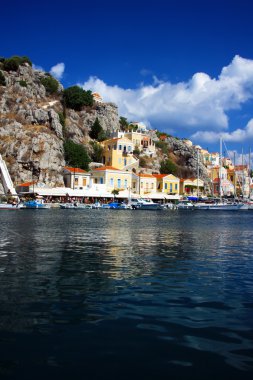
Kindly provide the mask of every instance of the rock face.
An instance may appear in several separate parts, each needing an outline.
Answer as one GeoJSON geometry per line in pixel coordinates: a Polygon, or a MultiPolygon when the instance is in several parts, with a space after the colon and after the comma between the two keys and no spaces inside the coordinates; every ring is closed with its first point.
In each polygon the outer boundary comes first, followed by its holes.
{"type": "Polygon", "coordinates": [[[63,144],[65,137],[72,139],[75,143],[88,144],[89,140],[89,130],[97,117],[103,129],[109,132],[119,127],[119,119],[117,107],[110,103],[97,103],[92,107],[86,108],[79,112],[69,109],[64,111],[61,101],[61,93],[63,89],[60,83],[57,95],[47,95],[45,87],[41,84],[41,79],[47,77],[46,73],[34,69],[27,64],[20,66],[17,72],[7,72],[0,68],[5,78],[6,86],[0,86],[0,152],[5,160],[15,185],[20,183],[34,180],[52,186],[63,186],[63,169],[65,165],[63,144]],[[65,113],[65,126],[64,131],[59,117],[59,113],[65,113]]]}
{"type": "Polygon", "coordinates": [[[208,176],[207,169],[201,161],[200,156],[198,160],[198,154],[197,149],[192,146],[190,146],[182,140],[171,137],[168,137],[166,141],[168,145],[169,151],[173,152],[173,154],[176,158],[176,162],[183,166],[187,168],[194,177],[197,177],[198,173],[198,167],[199,169],[199,177],[205,181],[208,181],[208,176]]]}

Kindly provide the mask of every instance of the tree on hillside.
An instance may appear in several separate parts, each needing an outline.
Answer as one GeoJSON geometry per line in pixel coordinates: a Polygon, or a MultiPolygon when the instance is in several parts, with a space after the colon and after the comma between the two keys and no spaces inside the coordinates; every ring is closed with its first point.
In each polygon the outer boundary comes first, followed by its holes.
{"type": "Polygon", "coordinates": [[[103,129],[97,117],[95,121],[93,124],[89,133],[89,136],[93,139],[94,139],[98,140],[99,136],[103,131],[103,129]]]}
{"type": "Polygon", "coordinates": [[[71,108],[75,110],[80,111],[81,110],[83,106],[93,106],[93,98],[92,93],[90,90],[86,91],[81,88],[81,87],[77,86],[73,86],[64,90],[63,97],[63,99],[67,108],[71,108]]]}
{"type": "Polygon", "coordinates": [[[77,167],[85,170],[89,170],[89,164],[91,160],[84,146],[83,145],[74,143],[72,140],[66,140],[64,144],[64,150],[65,160],[67,164],[73,167],[77,167]]]}
{"type": "Polygon", "coordinates": [[[40,79],[40,81],[45,88],[47,93],[50,94],[52,94],[57,93],[59,86],[59,82],[54,78],[50,75],[49,75],[40,79]]]}
{"type": "Polygon", "coordinates": [[[103,147],[98,143],[94,141],[91,141],[90,144],[92,147],[92,149],[91,158],[93,162],[102,162],[103,152],[103,147]]]}
{"type": "Polygon", "coordinates": [[[121,116],[119,119],[120,127],[121,130],[124,131],[128,128],[129,122],[128,124],[127,118],[121,116]]]}
{"type": "Polygon", "coordinates": [[[31,61],[28,57],[24,56],[23,57],[17,56],[11,56],[13,57],[4,60],[3,63],[3,69],[6,71],[17,71],[20,65],[27,63],[31,66],[32,66],[32,62],[31,61]]]}
{"type": "Polygon", "coordinates": [[[163,174],[172,174],[176,175],[177,173],[177,167],[175,163],[169,159],[162,161],[160,167],[160,173],[163,174]]]}
{"type": "Polygon", "coordinates": [[[6,83],[4,75],[3,74],[1,70],[0,73],[0,86],[6,86],[6,83]]]}

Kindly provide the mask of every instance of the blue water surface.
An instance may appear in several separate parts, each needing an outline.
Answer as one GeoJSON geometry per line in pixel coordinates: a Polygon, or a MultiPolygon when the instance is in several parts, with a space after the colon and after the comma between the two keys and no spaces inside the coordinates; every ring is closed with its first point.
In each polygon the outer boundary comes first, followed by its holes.
{"type": "Polygon", "coordinates": [[[248,379],[253,377],[253,212],[247,211],[232,212],[212,211],[69,210],[32,210],[0,211],[0,379],[164,379],[248,379]]]}

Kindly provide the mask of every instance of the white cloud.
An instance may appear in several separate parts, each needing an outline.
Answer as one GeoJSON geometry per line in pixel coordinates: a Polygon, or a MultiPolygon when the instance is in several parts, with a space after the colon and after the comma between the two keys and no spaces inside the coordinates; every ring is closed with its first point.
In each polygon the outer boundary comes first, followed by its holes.
{"type": "Polygon", "coordinates": [[[44,68],[38,65],[34,64],[32,64],[32,68],[35,70],[40,71],[45,71],[44,68]]]}
{"type": "Polygon", "coordinates": [[[60,79],[62,78],[65,68],[65,64],[63,63],[59,63],[57,64],[50,69],[50,74],[54,76],[55,78],[60,79]]]}
{"type": "Polygon", "coordinates": [[[221,136],[224,141],[236,143],[237,142],[243,142],[253,138],[253,119],[251,119],[247,124],[245,128],[243,129],[237,129],[231,132],[223,132],[219,133],[211,131],[199,131],[193,134],[191,137],[194,141],[198,141],[210,143],[217,142],[221,136]]]}
{"type": "Polygon", "coordinates": [[[200,72],[193,75],[189,81],[173,84],[167,80],[163,82],[153,76],[154,83],[150,85],[143,84],[139,87],[134,89],[125,89],[116,85],[112,86],[107,84],[102,80],[96,77],[90,77],[86,82],[82,84],[83,88],[92,90],[100,93],[105,101],[115,102],[118,106],[120,115],[124,116],[131,120],[147,121],[154,127],[170,130],[178,129],[189,132],[210,130],[219,132],[228,129],[228,117],[227,112],[230,110],[238,109],[248,100],[253,98],[253,60],[245,59],[239,56],[235,56],[231,63],[226,67],[222,68],[219,78],[212,78],[205,73],[200,72]]]}

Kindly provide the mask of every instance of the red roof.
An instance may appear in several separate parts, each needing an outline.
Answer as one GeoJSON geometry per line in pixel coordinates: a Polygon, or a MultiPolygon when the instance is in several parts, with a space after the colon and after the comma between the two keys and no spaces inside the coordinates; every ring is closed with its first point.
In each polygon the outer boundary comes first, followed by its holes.
{"type": "Polygon", "coordinates": [[[97,171],[101,171],[110,170],[115,170],[119,171],[120,170],[111,166],[103,166],[95,169],[93,170],[97,171]]]}
{"type": "Polygon", "coordinates": [[[155,175],[143,173],[139,173],[138,176],[141,177],[153,178],[154,176],[155,175]]]}
{"type": "Polygon", "coordinates": [[[73,173],[86,173],[88,172],[80,168],[66,167],[64,167],[64,169],[73,173]]]}
{"type": "Polygon", "coordinates": [[[25,183],[19,184],[18,187],[28,187],[33,185],[37,183],[35,182],[27,182],[25,183]]]}
{"type": "Polygon", "coordinates": [[[166,176],[170,174],[153,174],[154,177],[158,179],[161,178],[165,177],[166,176]]]}

